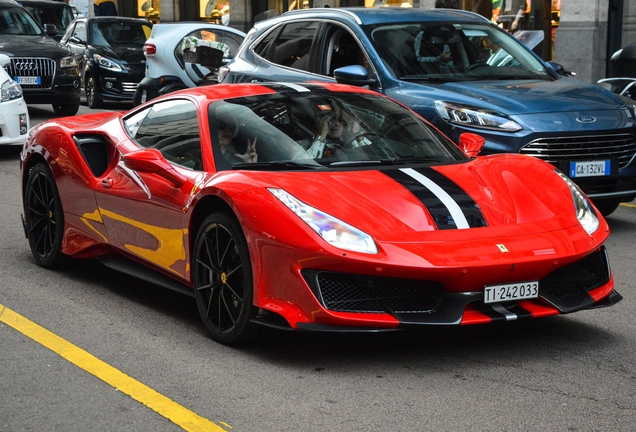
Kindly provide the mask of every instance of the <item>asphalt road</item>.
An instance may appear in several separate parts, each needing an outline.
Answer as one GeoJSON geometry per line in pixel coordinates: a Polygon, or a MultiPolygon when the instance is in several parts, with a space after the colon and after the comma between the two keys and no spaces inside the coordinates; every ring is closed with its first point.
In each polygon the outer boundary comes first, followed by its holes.
{"type": "MultiPolygon", "coordinates": [[[[211,422],[207,430],[266,431],[632,431],[636,430],[636,201],[621,207],[608,219],[612,230],[607,245],[618,291],[626,298],[616,306],[545,319],[461,328],[432,329],[425,332],[339,335],[268,331],[251,346],[239,349],[222,346],[209,339],[197,315],[194,299],[119,274],[94,261],[76,261],[57,271],[43,270],[34,264],[20,223],[21,203],[18,157],[0,156],[0,314],[16,313],[71,343],[187,410],[211,422]]],[[[59,341],[50,349],[0,320],[0,431],[166,431],[188,429],[184,424],[171,420],[55,352],[69,353],[59,341]]],[[[30,113],[35,122],[53,114],[45,107],[36,107],[30,113]]]]}

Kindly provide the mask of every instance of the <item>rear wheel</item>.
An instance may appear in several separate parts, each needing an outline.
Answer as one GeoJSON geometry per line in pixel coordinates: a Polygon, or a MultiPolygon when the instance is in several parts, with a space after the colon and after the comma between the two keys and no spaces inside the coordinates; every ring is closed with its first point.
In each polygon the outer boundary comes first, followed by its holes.
{"type": "Polygon", "coordinates": [[[90,108],[101,108],[103,105],[103,101],[98,97],[97,92],[97,86],[95,80],[92,76],[87,76],[86,81],[85,90],[87,105],[90,108]]]}
{"type": "Polygon", "coordinates": [[[206,328],[214,340],[226,344],[238,344],[248,340],[255,335],[255,325],[249,321],[256,315],[256,309],[253,304],[253,289],[251,265],[247,244],[239,223],[232,217],[223,213],[215,213],[206,218],[198,232],[194,246],[192,261],[193,280],[198,310],[206,328]]]}
{"type": "Polygon", "coordinates": [[[64,256],[61,250],[64,226],[64,217],[61,202],[52,172],[44,162],[36,165],[30,170],[26,185],[24,200],[25,200],[25,220],[27,236],[30,248],[37,264],[46,268],[50,268],[60,264],[64,256]]]}

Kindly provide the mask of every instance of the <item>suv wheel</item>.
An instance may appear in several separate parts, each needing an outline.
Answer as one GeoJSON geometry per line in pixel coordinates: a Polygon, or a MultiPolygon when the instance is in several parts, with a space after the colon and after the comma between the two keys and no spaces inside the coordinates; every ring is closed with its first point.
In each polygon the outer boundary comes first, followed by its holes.
{"type": "Polygon", "coordinates": [[[90,108],[99,108],[103,106],[103,101],[98,98],[96,84],[94,79],[92,76],[88,76],[86,80],[85,92],[86,96],[87,106],[90,108]]]}
{"type": "Polygon", "coordinates": [[[78,111],[80,106],[79,102],[75,103],[69,104],[53,104],[52,106],[54,111],[56,115],[64,117],[65,116],[71,116],[75,115],[78,111]]]}

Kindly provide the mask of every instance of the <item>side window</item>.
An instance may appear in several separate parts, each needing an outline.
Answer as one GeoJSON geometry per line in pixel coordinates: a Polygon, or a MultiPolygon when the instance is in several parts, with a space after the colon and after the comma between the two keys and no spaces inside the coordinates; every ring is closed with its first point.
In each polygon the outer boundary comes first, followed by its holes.
{"type": "Polygon", "coordinates": [[[276,36],[279,31],[278,27],[267,34],[253,49],[254,53],[260,57],[267,58],[267,54],[271,46],[273,46],[276,36]]]}
{"type": "Polygon", "coordinates": [[[202,164],[199,125],[196,106],[192,102],[185,100],[175,100],[158,103],[147,109],[124,119],[124,126],[130,135],[139,146],[146,148],[154,148],[160,151],[167,160],[177,165],[196,170],[202,170],[202,164]]]}
{"type": "MultiPolygon", "coordinates": [[[[228,31],[204,29],[199,29],[189,33],[185,38],[193,37],[205,41],[222,43],[229,47],[229,52],[224,54],[224,58],[229,59],[233,58],[242,42],[242,37],[228,31]]],[[[175,52],[175,56],[179,62],[183,64],[183,43],[178,43],[175,52]]]]}
{"type": "Polygon", "coordinates": [[[274,44],[268,53],[269,60],[274,63],[302,70],[308,70],[308,66],[310,51],[319,24],[316,20],[296,23],[286,25],[276,40],[274,44]]]}
{"type": "Polygon", "coordinates": [[[86,31],[86,27],[85,23],[81,22],[76,25],[74,30],[72,36],[78,38],[80,41],[85,42],[87,41],[86,31]]]}
{"type": "Polygon", "coordinates": [[[360,65],[366,68],[370,78],[375,76],[373,69],[370,64],[365,53],[353,35],[348,31],[343,28],[337,28],[331,35],[327,49],[325,63],[328,66],[327,71],[328,76],[333,76],[334,70],[345,66],[354,65],[360,65]]]}

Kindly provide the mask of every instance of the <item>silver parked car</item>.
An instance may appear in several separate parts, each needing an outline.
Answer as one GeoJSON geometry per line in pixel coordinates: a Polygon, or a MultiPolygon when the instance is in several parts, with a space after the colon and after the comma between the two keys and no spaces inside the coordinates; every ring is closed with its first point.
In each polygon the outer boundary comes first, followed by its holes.
{"type": "Polygon", "coordinates": [[[227,63],[232,59],[245,37],[245,33],[226,26],[201,22],[191,22],[189,23],[167,23],[154,25],[150,36],[144,46],[144,52],[146,59],[145,77],[138,86],[133,99],[133,104],[137,105],[158,96],[169,92],[202,84],[218,82],[215,68],[209,68],[199,64],[185,61],[182,47],[184,38],[195,38],[208,41],[220,42],[229,47],[229,51],[223,58],[222,63],[227,63]]]}

